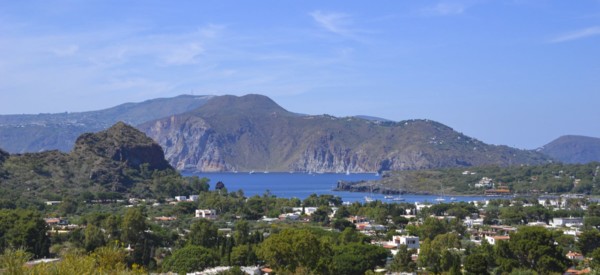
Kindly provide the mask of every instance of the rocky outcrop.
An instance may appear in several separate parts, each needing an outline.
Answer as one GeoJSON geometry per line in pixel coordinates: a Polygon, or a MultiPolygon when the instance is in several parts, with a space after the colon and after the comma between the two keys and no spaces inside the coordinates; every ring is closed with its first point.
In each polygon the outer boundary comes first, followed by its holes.
{"type": "Polygon", "coordinates": [[[71,154],[83,158],[95,158],[107,161],[111,160],[125,165],[131,168],[137,169],[143,164],[147,164],[149,170],[161,170],[171,168],[170,164],[166,160],[162,148],[154,141],[138,130],[122,122],[120,122],[106,130],[96,133],[87,133],[82,135],[77,139],[73,150],[71,154]]]}

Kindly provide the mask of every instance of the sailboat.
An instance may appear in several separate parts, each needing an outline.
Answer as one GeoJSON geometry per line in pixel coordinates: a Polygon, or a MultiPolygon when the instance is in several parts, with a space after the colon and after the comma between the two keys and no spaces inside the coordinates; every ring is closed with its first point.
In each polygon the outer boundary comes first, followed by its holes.
{"type": "Polygon", "coordinates": [[[374,201],[375,200],[371,197],[372,193],[372,186],[370,186],[370,189],[369,196],[365,196],[364,198],[366,203],[369,203],[374,201]]]}
{"type": "Polygon", "coordinates": [[[441,195],[436,198],[435,201],[439,202],[440,203],[444,202],[446,199],[444,197],[443,185],[440,186],[441,194],[441,195]]]}

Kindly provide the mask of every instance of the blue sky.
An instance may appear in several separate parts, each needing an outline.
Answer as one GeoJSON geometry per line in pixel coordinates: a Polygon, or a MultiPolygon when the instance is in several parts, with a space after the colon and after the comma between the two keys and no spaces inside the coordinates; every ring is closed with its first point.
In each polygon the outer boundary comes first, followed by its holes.
{"type": "Polygon", "coordinates": [[[369,115],[398,120],[419,118],[436,120],[484,142],[533,149],[565,134],[600,136],[600,0],[588,1],[509,0],[505,1],[103,1],[7,1],[0,1],[0,114],[39,113],[96,110],[123,103],[182,94],[265,94],[290,111],[310,114],[369,115]]]}

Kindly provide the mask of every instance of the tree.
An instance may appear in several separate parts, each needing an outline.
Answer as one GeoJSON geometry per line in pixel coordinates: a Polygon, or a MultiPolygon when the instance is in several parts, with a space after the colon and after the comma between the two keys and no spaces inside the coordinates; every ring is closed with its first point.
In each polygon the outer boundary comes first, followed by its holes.
{"type": "Polygon", "coordinates": [[[200,271],[206,269],[206,268],[215,266],[218,262],[217,256],[210,250],[204,247],[193,245],[189,245],[185,247],[177,250],[163,262],[163,269],[179,273],[189,273],[195,271],[200,271]]]}
{"type": "Polygon", "coordinates": [[[418,232],[419,230],[419,237],[423,239],[428,239],[432,240],[438,235],[443,234],[447,232],[445,221],[439,220],[437,218],[429,217],[424,220],[423,224],[419,227],[418,232]]]}
{"type": "Polygon", "coordinates": [[[6,209],[4,210],[0,210],[0,249],[4,249],[8,247],[18,248],[22,247],[28,252],[33,254],[36,257],[43,257],[49,255],[50,239],[46,233],[48,228],[45,222],[41,217],[40,213],[36,211],[19,209],[11,210],[6,209]]]}
{"type": "Polygon", "coordinates": [[[591,254],[592,260],[590,264],[593,269],[596,270],[600,269],[600,248],[596,248],[591,254]]]}
{"type": "Polygon", "coordinates": [[[325,226],[329,224],[329,211],[330,211],[329,207],[325,206],[319,206],[316,211],[312,213],[311,218],[312,222],[319,223],[325,226]]]}
{"type": "Polygon", "coordinates": [[[283,273],[288,272],[295,272],[297,268],[305,268],[311,270],[317,270],[320,258],[331,256],[322,253],[322,244],[315,234],[306,229],[285,229],[280,232],[269,236],[264,242],[260,244],[257,251],[257,255],[268,263],[275,270],[283,273]]]}
{"type": "Polygon", "coordinates": [[[235,245],[240,245],[245,244],[249,242],[250,228],[250,226],[248,222],[244,220],[243,220],[236,222],[235,226],[234,235],[235,245]]]}
{"type": "Polygon", "coordinates": [[[249,245],[239,245],[241,246],[236,246],[232,248],[230,263],[233,265],[238,265],[242,266],[249,265],[254,265],[256,261],[256,255],[253,250],[253,246],[249,245]]]}
{"type": "Polygon", "coordinates": [[[521,267],[535,270],[540,273],[563,272],[569,263],[556,244],[551,232],[544,227],[523,227],[518,232],[511,234],[511,238],[508,242],[508,250],[498,254],[498,258],[504,258],[516,262],[519,267],[521,267]]]}
{"type": "Polygon", "coordinates": [[[14,249],[8,248],[4,250],[2,255],[0,255],[0,270],[9,274],[25,274],[25,268],[24,264],[32,257],[32,254],[28,252],[23,249],[14,249]]]}
{"type": "Polygon", "coordinates": [[[212,221],[205,219],[201,219],[193,224],[192,224],[189,235],[188,239],[189,244],[193,245],[202,246],[208,248],[212,248],[217,245],[218,233],[218,228],[214,225],[212,221]]]}
{"type": "Polygon", "coordinates": [[[142,234],[147,228],[146,217],[141,208],[137,207],[128,209],[123,218],[121,225],[121,239],[124,243],[129,244],[136,244],[140,239],[143,234],[142,234]]]}
{"type": "Polygon", "coordinates": [[[403,244],[398,247],[398,251],[392,260],[390,267],[391,271],[402,272],[412,272],[416,270],[416,263],[412,259],[412,255],[416,253],[416,250],[412,249],[408,249],[406,245],[403,244]]]}
{"type": "Polygon", "coordinates": [[[445,234],[437,235],[432,242],[428,239],[426,239],[421,246],[421,250],[419,256],[419,265],[434,273],[439,273],[443,271],[450,271],[455,269],[460,266],[460,256],[455,249],[460,248],[460,242],[458,236],[454,233],[447,233],[445,234]]]}
{"type": "Polygon", "coordinates": [[[334,250],[334,254],[330,269],[332,274],[364,274],[366,270],[371,270],[378,266],[382,266],[384,265],[389,252],[382,247],[359,243],[351,243],[346,245],[336,247],[334,250]]]}
{"type": "Polygon", "coordinates": [[[582,252],[583,255],[587,255],[596,249],[600,247],[600,231],[599,231],[595,229],[590,229],[582,232],[579,236],[579,238],[576,245],[578,249],[582,252]]]}
{"type": "Polygon", "coordinates": [[[92,224],[88,224],[85,230],[84,231],[84,244],[86,251],[92,251],[99,247],[103,246],[105,243],[104,235],[101,230],[101,229],[96,226],[92,224]]]}
{"type": "Polygon", "coordinates": [[[464,267],[467,274],[484,275],[489,273],[487,269],[487,263],[485,255],[481,254],[471,254],[466,257],[464,263],[464,267]]]}

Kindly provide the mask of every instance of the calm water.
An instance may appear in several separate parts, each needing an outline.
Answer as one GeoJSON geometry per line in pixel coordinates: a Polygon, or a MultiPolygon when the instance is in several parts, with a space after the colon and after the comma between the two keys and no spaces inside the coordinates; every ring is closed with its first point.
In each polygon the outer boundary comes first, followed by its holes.
{"type": "MultiPolygon", "coordinates": [[[[319,194],[329,194],[341,197],[344,202],[365,202],[365,196],[369,196],[374,199],[390,203],[395,201],[386,198],[381,194],[374,194],[354,192],[345,192],[331,191],[340,180],[348,181],[371,180],[380,179],[378,175],[370,173],[349,174],[351,175],[330,173],[318,174],[296,173],[265,173],[259,172],[252,174],[239,172],[241,173],[205,173],[185,174],[209,178],[212,190],[217,182],[222,181],[230,193],[241,189],[247,197],[264,194],[267,189],[277,197],[290,198],[294,197],[303,199],[314,193],[319,194]]],[[[403,195],[404,202],[430,202],[435,203],[438,196],[430,195],[403,195]]],[[[458,201],[481,201],[489,198],[481,196],[444,196],[445,202],[458,201]]]]}

